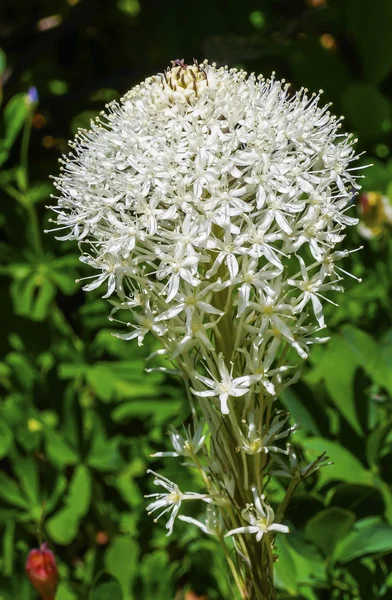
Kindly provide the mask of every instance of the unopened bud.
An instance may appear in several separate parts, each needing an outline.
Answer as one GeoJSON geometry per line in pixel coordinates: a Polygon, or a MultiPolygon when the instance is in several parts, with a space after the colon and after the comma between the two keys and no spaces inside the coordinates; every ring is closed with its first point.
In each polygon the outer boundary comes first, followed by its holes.
{"type": "Polygon", "coordinates": [[[34,587],[40,594],[43,600],[54,600],[59,580],[59,576],[54,555],[47,547],[45,543],[43,543],[40,548],[31,550],[26,561],[26,573],[30,581],[34,587]]]}

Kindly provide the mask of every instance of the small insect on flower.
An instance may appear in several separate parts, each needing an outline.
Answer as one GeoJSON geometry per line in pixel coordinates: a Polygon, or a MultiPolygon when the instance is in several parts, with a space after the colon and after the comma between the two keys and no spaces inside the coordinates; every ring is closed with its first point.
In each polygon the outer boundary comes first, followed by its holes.
{"type": "Polygon", "coordinates": [[[42,600],[54,600],[59,580],[59,576],[54,555],[48,548],[46,542],[40,546],[40,549],[32,549],[29,554],[27,559],[25,568],[27,576],[34,587],[41,595],[42,600]]]}

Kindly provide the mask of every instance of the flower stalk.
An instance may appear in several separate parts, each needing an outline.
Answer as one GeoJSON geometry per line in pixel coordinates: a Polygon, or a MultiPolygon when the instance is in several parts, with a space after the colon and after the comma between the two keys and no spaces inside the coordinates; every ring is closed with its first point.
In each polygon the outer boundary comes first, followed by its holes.
{"type": "Polygon", "coordinates": [[[335,264],[349,253],[334,250],[343,241],[345,228],[358,222],[347,214],[358,177],[353,137],[340,133],[340,121],[319,105],[320,94],[309,95],[305,89],[291,95],[288,84],[213,65],[175,61],[163,75],[152,77],[130,91],[120,104],[112,103],[88,131],[80,131],[72,144],[73,152],[62,160],[61,176],[54,180],[57,189],[54,224],[60,239],[76,239],[84,250],[81,260],[98,274],[86,278],[86,292],[104,285],[112,306],[111,317],[127,330],[114,334],[121,339],[142,341],[150,333],[162,344],[160,354],[167,358],[167,372],[181,374],[190,400],[192,423],[183,433],[170,429],[173,452],[157,452],[156,457],[186,458],[184,466],[199,471],[201,491],[181,491],[177,484],[152,471],[155,484],[163,488],[146,507],[157,519],[166,515],[169,536],[177,517],[217,539],[223,549],[241,600],[274,600],[274,544],[276,535],[289,535],[289,525],[284,521],[287,506],[298,484],[325,463],[324,455],[306,467],[299,463],[289,439],[296,427],[288,425],[288,416],[276,404],[280,393],[299,378],[299,362],[307,358],[312,344],[325,342],[323,302],[335,303],[325,294],[341,290],[342,270],[335,264]],[[276,508],[270,485],[272,476],[287,484],[284,498],[276,508]],[[186,504],[197,501],[206,518],[186,517],[186,504]]]}

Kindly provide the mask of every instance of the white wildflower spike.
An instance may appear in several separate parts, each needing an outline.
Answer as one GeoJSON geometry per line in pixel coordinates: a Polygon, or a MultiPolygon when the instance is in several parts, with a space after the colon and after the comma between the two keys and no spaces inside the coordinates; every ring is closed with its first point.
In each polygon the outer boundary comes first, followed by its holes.
{"type": "Polygon", "coordinates": [[[74,239],[84,244],[83,262],[98,271],[84,288],[88,291],[104,285],[104,298],[117,296],[132,313],[129,332],[118,336],[126,340],[137,339],[140,346],[148,332],[160,340],[170,359],[181,360],[192,355],[193,371],[199,370],[196,396],[218,397],[223,415],[229,411],[229,398],[245,397],[241,402],[247,404],[255,382],[249,373],[230,372],[240,349],[250,352],[249,341],[260,348],[259,355],[272,357],[268,367],[261,365],[258,390],[261,384],[273,396],[285,385],[283,371],[277,376],[274,362],[288,343],[303,358],[308,357],[309,345],[322,340],[311,335],[324,325],[323,292],[340,290],[335,263],[341,256],[333,248],[343,239],[345,228],[356,221],[345,214],[351,203],[357,170],[351,166],[356,158],[351,137],[337,132],[341,123],[319,104],[319,95],[309,96],[305,89],[292,94],[285,83],[203,63],[185,64],[183,60],[173,62],[163,75],[151,77],[130,91],[119,103],[112,103],[88,131],[79,131],[70,154],[63,158],[62,174],[54,181],[58,191],[55,221],[62,239],[74,239]],[[208,354],[209,379],[197,365],[208,354]],[[237,330],[236,343],[228,343],[228,331],[237,330]],[[326,267],[332,257],[334,265],[326,267]]]}
{"type": "MultiPolygon", "coordinates": [[[[118,103],[110,103],[88,132],[81,129],[71,144],[73,151],[63,158],[60,176],[56,180],[55,228],[62,240],[76,240],[83,249],[82,261],[89,268],[84,289],[89,292],[100,287],[113,306],[110,319],[129,328],[114,335],[141,344],[150,333],[161,343],[157,355],[165,356],[170,368],[159,365],[156,369],[182,378],[188,392],[194,426],[183,434],[171,428],[172,452],[157,452],[154,457],[185,457],[207,493],[182,492],[176,484],[153,471],[154,483],[165,490],[150,495],[149,513],[158,511],[157,519],[168,513],[168,535],[183,501],[196,499],[208,503],[205,522],[184,515],[181,520],[195,525],[205,533],[219,536],[255,533],[255,540],[240,540],[234,545],[243,565],[233,575],[242,597],[275,597],[265,590],[273,585],[273,544],[275,532],[289,533],[288,526],[278,523],[266,497],[271,474],[291,480],[277,514],[280,521],[296,485],[326,463],[324,455],[303,467],[291,446],[280,442],[296,429],[287,425],[288,416],[275,408],[274,402],[281,392],[299,378],[298,358],[307,359],[311,345],[328,340],[318,334],[326,326],[322,302],[334,303],[328,293],[339,291],[342,275],[351,275],[337,264],[352,251],[338,249],[347,228],[358,221],[348,215],[360,172],[356,166],[355,139],[340,132],[341,120],[331,115],[328,106],[319,106],[320,94],[309,95],[306,89],[291,93],[287,83],[205,63],[189,65],[177,60],[161,75],[153,76],[136,86],[118,103]],[[252,565],[259,549],[250,547],[264,538],[271,551],[260,553],[261,563],[252,565]],[[130,316],[123,321],[116,317],[125,310],[130,316]]],[[[236,569],[229,552],[225,552],[231,569],[236,569]]]]}

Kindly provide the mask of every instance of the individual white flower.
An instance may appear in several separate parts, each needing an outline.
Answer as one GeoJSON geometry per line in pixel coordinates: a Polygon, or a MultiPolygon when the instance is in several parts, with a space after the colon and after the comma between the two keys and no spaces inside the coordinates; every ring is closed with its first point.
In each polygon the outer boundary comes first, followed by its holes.
{"type": "Polygon", "coordinates": [[[179,518],[182,521],[192,524],[196,526],[200,529],[206,534],[220,537],[223,534],[224,526],[221,512],[217,506],[213,505],[209,505],[206,509],[206,513],[204,522],[185,515],[180,515],[179,518]]]}
{"type": "Polygon", "coordinates": [[[241,433],[242,443],[240,447],[246,454],[252,455],[263,452],[267,454],[270,452],[288,454],[287,448],[281,448],[274,443],[289,435],[296,430],[296,426],[289,427],[285,430],[283,429],[288,420],[288,415],[284,416],[279,413],[275,416],[269,428],[264,434],[259,430],[255,421],[255,414],[250,412],[246,425],[246,436],[241,433]]]}
{"type": "Polygon", "coordinates": [[[219,379],[209,378],[197,373],[192,374],[196,379],[204,384],[209,389],[201,391],[192,389],[193,393],[200,397],[211,397],[218,396],[222,414],[229,414],[228,401],[229,397],[239,397],[243,396],[248,392],[251,385],[257,378],[257,376],[245,376],[233,378],[226,366],[222,354],[218,358],[219,379]]]}
{"type": "Polygon", "coordinates": [[[280,524],[274,522],[275,515],[273,510],[265,501],[265,496],[258,496],[256,488],[251,488],[254,496],[254,505],[248,505],[241,513],[244,520],[250,524],[229,531],[225,536],[229,536],[241,533],[245,533],[256,534],[256,541],[261,541],[265,533],[273,531],[274,532],[289,533],[289,529],[287,526],[280,524]]]}
{"type": "Polygon", "coordinates": [[[195,457],[203,446],[205,441],[206,435],[203,434],[204,427],[201,425],[195,430],[193,437],[191,434],[190,428],[186,429],[184,428],[185,435],[180,434],[174,427],[170,427],[169,432],[170,439],[174,450],[173,452],[159,452],[152,455],[154,457],[177,457],[181,456],[188,457],[195,457]]]}
{"type": "Polygon", "coordinates": [[[335,291],[343,291],[342,287],[334,284],[340,279],[325,284],[318,273],[311,278],[310,278],[304,261],[301,256],[298,256],[302,278],[302,280],[298,280],[293,278],[289,279],[287,283],[292,286],[298,287],[303,292],[297,298],[293,310],[294,314],[302,312],[309,300],[311,301],[314,313],[320,327],[323,328],[325,324],[322,306],[320,299],[320,297],[327,301],[332,302],[326,298],[319,292],[332,290],[335,291]]]}
{"type": "Polygon", "coordinates": [[[205,494],[201,494],[193,492],[182,493],[177,485],[165,477],[156,473],[152,470],[148,470],[147,473],[151,473],[155,476],[153,484],[161,486],[168,492],[166,493],[154,493],[144,496],[147,498],[157,498],[147,506],[146,509],[149,515],[158,510],[163,509],[154,520],[157,521],[160,517],[169,512],[172,512],[166,526],[168,530],[168,535],[171,535],[175,519],[180,509],[182,501],[199,499],[206,501],[210,501],[209,497],[205,494]]]}

